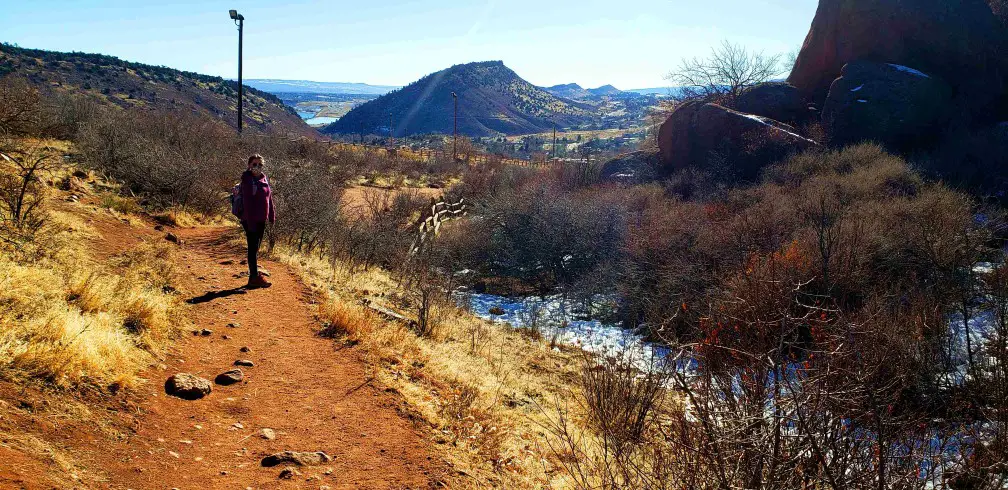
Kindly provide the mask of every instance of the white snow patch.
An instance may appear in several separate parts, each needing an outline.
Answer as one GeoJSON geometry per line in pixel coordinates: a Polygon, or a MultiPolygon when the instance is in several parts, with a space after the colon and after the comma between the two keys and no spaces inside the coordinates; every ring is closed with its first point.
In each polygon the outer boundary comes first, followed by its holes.
{"type": "Polygon", "coordinates": [[[747,118],[758,122],[762,124],[773,128],[800,139],[807,141],[814,144],[818,144],[812,140],[800,135],[787,130],[778,126],[767,123],[767,119],[760,116],[750,114],[740,113],[743,116],[747,118]]]}
{"type": "Polygon", "coordinates": [[[628,356],[639,370],[649,370],[668,354],[668,348],[645,342],[640,335],[626,330],[617,325],[607,324],[597,320],[574,319],[573,310],[577,308],[569,301],[565,302],[559,295],[541,299],[537,297],[521,298],[510,298],[488,294],[470,294],[470,302],[473,313],[477,316],[485,319],[508,324],[516,328],[526,327],[531,320],[539,323],[538,328],[546,339],[556,338],[558,343],[579,347],[589,352],[614,356],[628,356]],[[489,312],[492,307],[498,307],[503,311],[503,315],[494,315],[489,312]]]}
{"type": "Polygon", "coordinates": [[[864,88],[864,84],[861,85],[855,88],[850,90],[850,92],[856,92],[864,88]]]}
{"type": "Polygon", "coordinates": [[[930,76],[918,70],[908,67],[901,65],[889,63],[888,65],[900,71],[927,78],[931,78],[930,76]]]}
{"type": "Polygon", "coordinates": [[[866,103],[869,102],[865,99],[858,99],[857,102],[862,103],[866,103]]]}

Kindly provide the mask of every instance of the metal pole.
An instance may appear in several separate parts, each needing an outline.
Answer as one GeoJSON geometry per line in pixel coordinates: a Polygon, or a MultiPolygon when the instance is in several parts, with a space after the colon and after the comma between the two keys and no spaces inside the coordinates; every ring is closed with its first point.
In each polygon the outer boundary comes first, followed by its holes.
{"type": "Polygon", "coordinates": [[[390,111],[389,122],[390,120],[389,127],[389,146],[391,149],[394,145],[393,119],[393,115],[390,111]]]}
{"type": "Polygon", "coordinates": [[[242,134],[243,118],[243,92],[242,69],[243,28],[243,17],[238,20],[239,24],[238,64],[238,114],[238,125],[237,125],[239,134],[242,134]]]}
{"type": "Polygon", "coordinates": [[[458,100],[456,92],[452,92],[453,99],[454,103],[454,118],[453,141],[453,161],[457,161],[457,149],[458,119],[458,100]]]}
{"type": "Polygon", "coordinates": [[[553,133],[553,143],[551,149],[553,161],[554,160],[556,159],[556,135],[556,124],[554,124],[553,133]]]}

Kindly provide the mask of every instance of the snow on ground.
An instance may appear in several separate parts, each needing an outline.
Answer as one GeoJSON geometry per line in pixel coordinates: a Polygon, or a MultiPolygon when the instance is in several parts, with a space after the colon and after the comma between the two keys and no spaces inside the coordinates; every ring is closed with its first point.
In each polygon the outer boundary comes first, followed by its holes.
{"type": "Polygon", "coordinates": [[[812,140],[783,128],[779,126],[768,123],[766,118],[761,117],[756,115],[743,113],[739,113],[744,117],[758,122],[764,125],[778,130],[800,139],[810,142],[814,144],[816,142],[812,140]]]}
{"type": "Polygon", "coordinates": [[[850,92],[857,92],[864,88],[864,84],[861,85],[855,88],[850,90],[850,92]]]}
{"type": "Polygon", "coordinates": [[[930,76],[920,71],[906,66],[895,64],[889,63],[888,65],[901,71],[926,78],[931,78],[930,76]]]}
{"type": "Polygon", "coordinates": [[[482,318],[511,325],[512,327],[519,328],[538,324],[545,338],[551,339],[555,336],[558,343],[582,348],[589,352],[614,356],[629,355],[639,369],[646,370],[668,354],[668,349],[657,345],[644,342],[640,335],[623,329],[617,325],[604,323],[598,320],[575,319],[576,305],[569,301],[565,301],[559,296],[549,296],[543,299],[537,297],[511,298],[487,294],[471,294],[470,302],[473,313],[482,318]],[[495,315],[489,312],[495,307],[500,308],[503,314],[495,315]]]}

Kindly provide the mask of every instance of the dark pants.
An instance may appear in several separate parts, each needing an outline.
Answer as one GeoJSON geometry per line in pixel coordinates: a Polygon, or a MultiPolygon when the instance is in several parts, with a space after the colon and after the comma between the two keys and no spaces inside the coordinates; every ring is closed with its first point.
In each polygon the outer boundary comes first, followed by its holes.
{"type": "Polygon", "coordinates": [[[266,226],[266,222],[260,223],[249,223],[242,221],[241,223],[246,235],[248,252],[247,258],[247,262],[249,269],[249,279],[252,280],[258,276],[257,260],[257,256],[264,234],[266,226]]]}

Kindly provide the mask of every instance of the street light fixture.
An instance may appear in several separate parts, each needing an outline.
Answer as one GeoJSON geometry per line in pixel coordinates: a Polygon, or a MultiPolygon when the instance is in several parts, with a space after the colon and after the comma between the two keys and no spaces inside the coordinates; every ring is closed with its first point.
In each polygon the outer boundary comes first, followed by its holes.
{"type": "Polygon", "coordinates": [[[238,118],[237,123],[238,133],[242,134],[243,116],[242,118],[243,92],[242,69],[242,54],[243,26],[244,16],[238,13],[237,10],[231,9],[229,12],[230,17],[238,27],[239,34],[238,51],[238,118]]]}
{"type": "Polygon", "coordinates": [[[458,98],[456,92],[451,93],[454,103],[454,119],[453,142],[453,161],[458,161],[457,152],[458,117],[458,98]]]}

